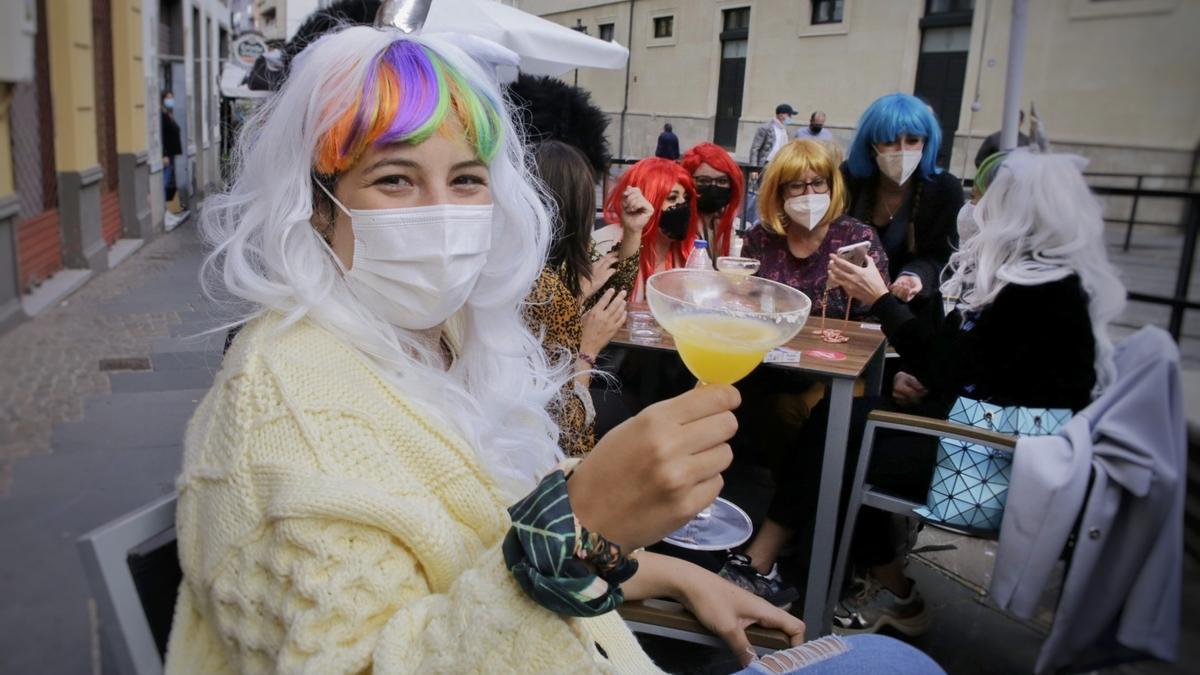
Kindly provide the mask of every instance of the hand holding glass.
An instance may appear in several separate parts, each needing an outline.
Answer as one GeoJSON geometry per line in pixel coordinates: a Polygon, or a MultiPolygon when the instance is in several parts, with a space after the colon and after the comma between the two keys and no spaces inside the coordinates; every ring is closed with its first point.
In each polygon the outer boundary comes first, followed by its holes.
{"type": "MultiPolygon", "coordinates": [[[[788,286],[762,278],[709,270],[675,269],[656,274],[647,281],[647,300],[657,322],[673,336],[676,347],[684,363],[701,384],[733,384],[753,371],[769,351],[787,342],[803,327],[811,308],[811,300],[803,293],[788,286]]],[[[669,543],[698,550],[724,550],[744,543],[752,533],[750,519],[737,507],[724,499],[720,499],[682,528],[665,539],[669,543]]]]}

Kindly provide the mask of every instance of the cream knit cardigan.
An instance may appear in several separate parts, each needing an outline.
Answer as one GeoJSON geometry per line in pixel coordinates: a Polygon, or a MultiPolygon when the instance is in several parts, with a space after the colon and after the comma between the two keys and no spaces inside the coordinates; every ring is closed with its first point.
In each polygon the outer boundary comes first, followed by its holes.
{"type": "Polygon", "coordinates": [[[360,355],[326,331],[304,321],[279,333],[277,317],[252,321],[239,336],[187,430],[177,513],[179,555],[184,573],[167,654],[166,673],[468,673],[658,672],[615,612],[590,620],[568,619],[552,613],[527,599],[506,569],[499,546],[510,524],[504,500],[465,442],[424,417],[360,355]]]}

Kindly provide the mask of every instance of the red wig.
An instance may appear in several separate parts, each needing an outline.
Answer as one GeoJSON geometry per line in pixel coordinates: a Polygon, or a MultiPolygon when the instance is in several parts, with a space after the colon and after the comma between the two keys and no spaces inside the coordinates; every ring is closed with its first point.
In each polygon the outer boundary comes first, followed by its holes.
{"type": "Polygon", "coordinates": [[[690,173],[674,161],[655,157],[640,160],[623,174],[610,193],[604,207],[604,216],[607,222],[619,225],[623,193],[630,187],[638,187],[653,207],[654,213],[643,230],[639,274],[634,286],[634,294],[638,294],[644,280],[653,274],[658,263],[655,243],[659,234],[659,223],[662,211],[661,207],[675,184],[682,184],[692,211],[686,234],[682,241],[672,241],[668,249],[667,269],[683,267],[697,237],[698,222],[695,198],[695,187],[690,173]]]}
{"type": "Polygon", "coordinates": [[[733,220],[741,205],[744,188],[744,178],[741,170],[728,151],[710,142],[702,142],[688,150],[679,162],[689,175],[694,174],[701,164],[706,163],[716,170],[727,175],[731,183],[731,198],[729,203],[721,214],[716,228],[715,239],[710,245],[719,257],[728,255],[732,238],[733,220]]]}

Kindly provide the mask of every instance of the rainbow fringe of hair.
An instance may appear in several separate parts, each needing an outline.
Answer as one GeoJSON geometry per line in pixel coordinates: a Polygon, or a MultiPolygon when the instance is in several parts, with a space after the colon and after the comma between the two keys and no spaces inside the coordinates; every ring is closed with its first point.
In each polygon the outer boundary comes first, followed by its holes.
{"type": "Polygon", "coordinates": [[[465,131],[467,140],[481,160],[489,163],[499,148],[503,128],[499,104],[470,87],[463,78],[432,51],[422,45],[406,40],[398,40],[381,52],[370,66],[364,79],[362,90],[351,107],[341,114],[317,145],[315,168],[321,174],[334,174],[348,169],[370,146],[399,142],[420,143],[445,126],[450,111],[465,131]]]}

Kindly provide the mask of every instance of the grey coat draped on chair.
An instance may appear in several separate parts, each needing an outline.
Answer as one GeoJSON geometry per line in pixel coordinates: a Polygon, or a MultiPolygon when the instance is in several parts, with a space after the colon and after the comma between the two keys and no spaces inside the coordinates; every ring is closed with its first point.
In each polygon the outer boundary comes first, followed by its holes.
{"type": "Polygon", "coordinates": [[[1074,417],[1056,436],[1022,438],[1017,444],[991,590],[998,604],[1019,616],[1030,618],[1071,533],[1078,532],[1052,629],[1040,653],[1034,672],[1050,672],[1064,667],[1089,668],[1140,658],[1173,660],[1177,654],[1181,606],[1184,495],[1186,480],[1186,428],[1180,381],[1178,349],[1167,332],[1148,326],[1121,343],[1116,351],[1117,378],[1100,397],[1074,417]]]}

